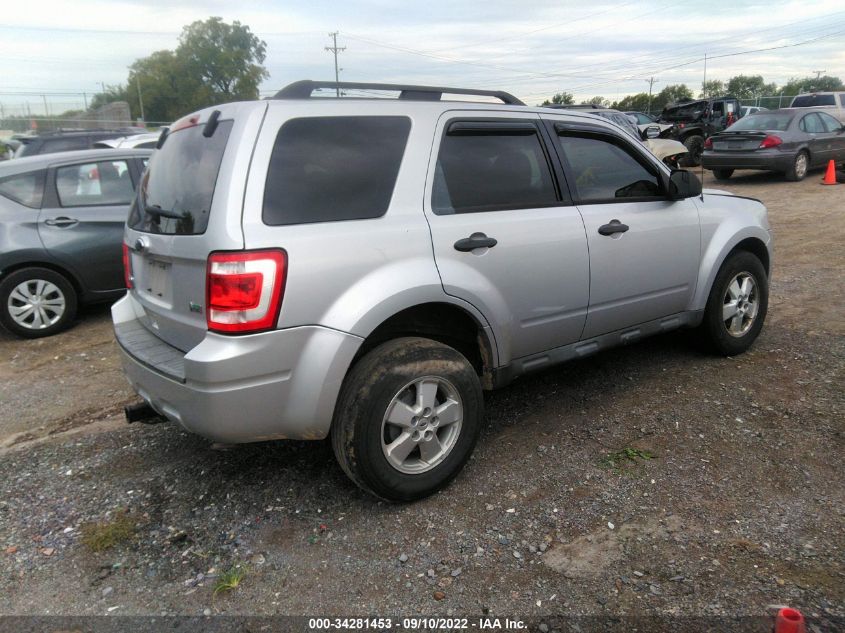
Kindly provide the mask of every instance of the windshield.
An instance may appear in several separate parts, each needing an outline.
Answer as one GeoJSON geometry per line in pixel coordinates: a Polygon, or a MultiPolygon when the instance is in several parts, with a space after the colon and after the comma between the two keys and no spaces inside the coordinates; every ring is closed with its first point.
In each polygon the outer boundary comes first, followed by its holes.
{"type": "Polygon", "coordinates": [[[203,135],[204,126],[194,126],[169,133],[161,149],[154,151],[129,214],[128,225],[133,229],[150,233],[194,235],[203,233],[207,227],[213,195],[223,155],[233,124],[233,120],[221,121],[212,136],[208,138],[203,135]]]}
{"type": "Polygon", "coordinates": [[[734,124],[727,128],[727,131],[786,131],[794,115],[783,113],[772,113],[764,111],[758,113],[754,113],[742,118],[734,124]]]}
{"type": "Polygon", "coordinates": [[[796,97],[792,102],[791,107],[802,107],[825,106],[830,106],[835,105],[834,94],[812,94],[810,95],[804,95],[796,97]]]}

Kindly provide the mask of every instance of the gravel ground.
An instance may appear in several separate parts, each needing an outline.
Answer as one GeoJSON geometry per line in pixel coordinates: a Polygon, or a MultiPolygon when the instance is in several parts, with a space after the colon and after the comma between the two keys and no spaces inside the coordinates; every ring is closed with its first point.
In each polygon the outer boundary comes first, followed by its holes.
{"type": "Polygon", "coordinates": [[[529,618],[569,612],[579,614],[763,615],[772,604],[790,604],[815,619],[814,630],[835,630],[845,619],[845,476],[840,462],[843,451],[845,324],[843,227],[841,220],[845,187],[821,187],[817,172],[800,184],[764,174],[737,177],[717,187],[765,201],[777,240],[768,323],[753,350],[741,357],[721,359],[697,352],[685,332],[661,337],[538,374],[486,397],[487,419],[479,446],[464,472],[446,491],[412,505],[384,505],[358,491],[335,465],[328,443],[281,442],[220,448],[168,425],[126,427],[117,413],[133,396],[120,374],[106,308],[91,309],[71,332],[42,341],[19,341],[0,334],[0,589],[2,614],[311,614],[516,614],[529,618]],[[241,570],[238,587],[214,592],[231,569],[241,570]]]}

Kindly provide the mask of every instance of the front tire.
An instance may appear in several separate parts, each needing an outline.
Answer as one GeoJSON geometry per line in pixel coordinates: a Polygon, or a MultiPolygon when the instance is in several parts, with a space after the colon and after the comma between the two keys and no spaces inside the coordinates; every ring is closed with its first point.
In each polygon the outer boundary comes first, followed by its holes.
{"type": "Polygon", "coordinates": [[[697,167],[701,164],[701,160],[704,149],[704,138],[698,135],[694,135],[687,138],[683,141],[684,146],[687,148],[688,152],[682,159],[686,167],[697,167]]]}
{"type": "Polygon", "coordinates": [[[349,477],[365,491],[388,501],[411,501],[426,497],[447,485],[460,471],[472,453],[480,431],[483,412],[483,397],[479,379],[471,363],[455,349],[432,340],[420,338],[400,338],[382,344],[370,351],[350,370],[338,399],[331,431],[332,446],[338,462],[349,477]]]}
{"type": "Polygon", "coordinates": [[[712,169],[714,177],[718,180],[723,181],[730,179],[735,169],[712,169]]]}
{"type": "Polygon", "coordinates": [[[61,274],[49,269],[37,267],[31,267],[12,272],[0,282],[0,322],[9,332],[23,338],[39,338],[53,335],[67,328],[72,322],[77,310],[77,296],[72,284],[61,274]]]}
{"type": "Polygon", "coordinates": [[[809,168],[809,156],[806,151],[802,150],[796,155],[790,168],[785,173],[785,178],[789,181],[794,181],[794,182],[803,180],[806,175],[809,168]]]}
{"type": "Polygon", "coordinates": [[[748,251],[735,251],[724,262],[715,279],[709,295],[701,328],[706,341],[714,352],[726,356],[733,356],[745,352],[755,341],[761,330],[767,313],[768,299],[768,281],[765,269],[759,259],[748,251]]]}

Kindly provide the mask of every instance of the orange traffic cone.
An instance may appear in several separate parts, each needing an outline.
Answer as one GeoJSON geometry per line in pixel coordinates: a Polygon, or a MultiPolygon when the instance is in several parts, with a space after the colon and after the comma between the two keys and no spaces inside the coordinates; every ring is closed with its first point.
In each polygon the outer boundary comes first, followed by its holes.
{"type": "Polygon", "coordinates": [[[831,159],[828,164],[825,176],[821,184],[828,185],[833,185],[837,184],[835,164],[834,160],[831,159]]]}
{"type": "Polygon", "coordinates": [[[778,611],[775,622],[773,633],[805,633],[806,631],[804,619],[802,614],[798,610],[789,608],[782,608],[778,611]]]}

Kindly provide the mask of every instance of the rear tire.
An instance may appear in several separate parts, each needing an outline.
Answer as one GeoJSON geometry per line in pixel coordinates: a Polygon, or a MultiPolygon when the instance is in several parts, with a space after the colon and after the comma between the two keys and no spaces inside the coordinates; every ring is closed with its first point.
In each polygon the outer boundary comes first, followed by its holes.
{"type": "Polygon", "coordinates": [[[713,169],[712,171],[715,178],[722,181],[730,179],[735,169],[713,169]]]}
{"type": "Polygon", "coordinates": [[[704,137],[697,135],[687,137],[683,142],[684,146],[687,148],[688,152],[682,159],[686,167],[698,167],[701,163],[701,159],[704,148],[704,137]]]}
{"type": "Polygon", "coordinates": [[[795,157],[790,168],[785,173],[786,180],[795,182],[803,180],[806,175],[809,168],[809,156],[806,151],[802,150],[795,157]]]}
{"type": "Polygon", "coordinates": [[[72,322],[77,310],[77,296],[74,288],[67,278],[53,270],[37,267],[19,269],[11,273],[0,282],[0,324],[11,333],[23,338],[38,338],[54,335],[67,328],[72,322]]]}
{"type": "Polygon", "coordinates": [[[400,338],[385,343],[368,352],[349,372],[338,399],[331,431],[332,446],[338,462],[349,477],[362,489],[385,500],[397,502],[411,501],[426,497],[447,485],[462,469],[474,449],[481,427],[483,408],[483,397],[479,379],[471,363],[453,348],[425,338],[400,338]]]}
{"type": "Polygon", "coordinates": [[[745,352],[755,341],[761,330],[767,313],[768,297],[768,281],[765,269],[759,259],[748,251],[735,251],[725,260],[715,279],[707,301],[703,323],[700,328],[704,340],[713,351],[723,356],[733,356],[745,352]]]}

